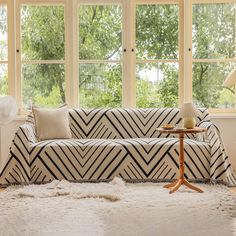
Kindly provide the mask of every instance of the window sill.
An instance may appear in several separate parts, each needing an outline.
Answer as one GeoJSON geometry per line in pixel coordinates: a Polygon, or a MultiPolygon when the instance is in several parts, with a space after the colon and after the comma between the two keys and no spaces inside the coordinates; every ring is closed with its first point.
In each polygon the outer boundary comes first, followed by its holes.
{"type": "Polygon", "coordinates": [[[210,119],[236,119],[236,114],[234,113],[218,113],[214,114],[215,113],[211,114],[210,115],[210,119]]]}

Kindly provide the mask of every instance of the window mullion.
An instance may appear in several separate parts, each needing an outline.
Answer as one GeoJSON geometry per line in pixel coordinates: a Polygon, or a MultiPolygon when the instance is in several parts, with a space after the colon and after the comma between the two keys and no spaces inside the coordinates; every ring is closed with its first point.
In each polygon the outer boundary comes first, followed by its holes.
{"type": "Polygon", "coordinates": [[[18,1],[16,1],[15,10],[15,36],[16,44],[15,42],[16,47],[14,48],[15,62],[15,72],[16,70],[14,83],[15,85],[15,90],[14,90],[17,102],[18,107],[20,107],[20,112],[22,112],[23,111],[22,106],[22,97],[21,88],[22,84],[21,82],[22,78],[21,69],[22,64],[21,61],[21,3],[18,1]]]}
{"type": "Polygon", "coordinates": [[[69,105],[71,107],[77,107],[78,105],[78,67],[77,63],[78,59],[77,40],[77,4],[75,1],[67,0],[65,6],[65,56],[66,78],[66,101],[69,105]]]}
{"type": "Polygon", "coordinates": [[[180,61],[177,59],[136,59],[136,63],[138,64],[147,63],[169,63],[167,62],[172,63],[177,63],[180,61]]]}
{"type": "Polygon", "coordinates": [[[191,0],[184,0],[184,91],[184,101],[192,101],[192,4],[191,0]]]}
{"type": "Polygon", "coordinates": [[[85,64],[83,63],[90,64],[105,63],[120,63],[118,64],[122,63],[122,60],[94,60],[84,59],[86,60],[80,59],[79,62],[79,64],[85,64]]]}
{"type": "Polygon", "coordinates": [[[207,59],[209,58],[205,59],[206,58],[200,59],[194,59],[193,57],[192,62],[207,62],[211,63],[220,62],[232,62],[236,63],[236,58],[232,58],[218,59],[207,59]]]}
{"type": "Polygon", "coordinates": [[[123,81],[122,92],[123,90],[122,105],[124,107],[135,107],[136,105],[136,94],[135,73],[135,5],[135,0],[126,1],[126,2],[125,6],[124,4],[123,15],[123,49],[126,49],[126,52],[123,53],[123,81]]]}
{"type": "Polygon", "coordinates": [[[9,1],[7,7],[8,7],[7,11],[8,17],[8,87],[9,95],[16,97],[16,82],[15,77],[16,79],[15,72],[15,54],[16,50],[15,45],[16,38],[15,37],[15,6],[14,1],[9,1]]]}
{"type": "Polygon", "coordinates": [[[22,63],[27,64],[64,64],[65,62],[65,60],[21,60],[22,63]]]}
{"type": "Polygon", "coordinates": [[[180,0],[182,1],[179,1],[179,40],[178,38],[179,42],[179,88],[178,95],[179,99],[178,103],[180,107],[183,103],[184,99],[184,55],[185,47],[183,43],[184,39],[184,0],[180,0]]]}

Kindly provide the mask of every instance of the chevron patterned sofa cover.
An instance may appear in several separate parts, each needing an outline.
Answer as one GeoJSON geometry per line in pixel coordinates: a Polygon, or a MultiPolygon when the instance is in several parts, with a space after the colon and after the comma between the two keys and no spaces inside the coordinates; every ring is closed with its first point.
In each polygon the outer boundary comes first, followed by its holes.
{"type": "MultiPolygon", "coordinates": [[[[178,177],[178,158],[179,152],[178,137],[169,135],[164,135],[156,132],[156,128],[168,123],[175,125],[180,122],[178,114],[180,110],[176,108],[132,109],[120,109],[72,109],[69,111],[70,121],[70,126],[73,137],[72,139],[49,140],[38,142],[35,135],[34,123],[27,123],[19,127],[12,144],[8,160],[0,174],[0,184],[18,183],[27,182],[44,182],[56,179],[79,180],[103,180],[111,179],[115,176],[119,176],[126,180],[170,180],[178,177]]],[[[207,109],[199,109],[200,114],[197,120],[198,126],[207,128],[207,134],[198,136],[189,136],[184,140],[185,144],[185,177],[191,180],[218,181],[234,186],[236,184],[236,180],[227,155],[226,155],[219,131],[215,125],[210,122],[207,109]]]]}

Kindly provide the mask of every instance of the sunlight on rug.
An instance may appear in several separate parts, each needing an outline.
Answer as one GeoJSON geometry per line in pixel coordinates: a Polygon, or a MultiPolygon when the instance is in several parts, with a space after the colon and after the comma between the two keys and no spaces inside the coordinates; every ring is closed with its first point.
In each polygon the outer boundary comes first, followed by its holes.
{"type": "Polygon", "coordinates": [[[155,235],[176,236],[180,235],[187,236],[214,236],[231,236],[236,235],[236,196],[226,186],[199,184],[199,187],[203,189],[204,193],[196,193],[182,187],[178,192],[170,195],[161,183],[142,183],[130,184],[124,183],[120,178],[116,178],[109,183],[72,183],[65,181],[54,181],[48,184],[41,185],[17,186],[12,186],[0,193],[0,207],[1,211],[0,218],[1,232],[3,236],[14,235],[32,235],[36,236],[41,235],[45,236],[50,235],[79,235],[98,236],[123,235],[148,236],[155,235]]]}

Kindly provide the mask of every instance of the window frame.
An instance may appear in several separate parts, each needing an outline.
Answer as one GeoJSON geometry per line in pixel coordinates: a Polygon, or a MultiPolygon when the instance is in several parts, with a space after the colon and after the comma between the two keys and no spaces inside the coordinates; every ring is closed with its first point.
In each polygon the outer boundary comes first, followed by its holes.
{"type": "Polygon", "coordinates": [[[79,92],[79,65],[82,64],[105,64],[103,65],[110,64],[117,64],[121,66],[122,94],[121,103],[123,108],[125,106],[125,102],[126,100],[124,96],[127,90],[125,84],[126,86],[127,77],[124,71],[127,71],[127,66],[128,62],[127,57],[128,52],[126,44],[127,38],[125,32],[127,31],[126,28],[125,20],[127,16],[125,10],[127,1],[125,0],[102,0],[104,1],[98,0],[75,0],[76,8],[75,6],[76,14],[75,12],[76,18],[76,42],[74,42],[77,46],[73,49],[77,51],[76,60],[76,66],[75,68],[77,72],[75,72],[76,76],[78,76],[73,79],[77,80],[77,94],[78,105],[80,105],[79,92]],[[79,53],[78,38],[79,34],[78,30],[79,26],[79,19],[78,15],[80,6],[91,6],[94,5],[102,5],[106,6],[113,5],[117,5],[121,6],[122,12],[122,37],[121,44],[122,42],[121,51],[122,54],[120,59],[114,60],[92,59],[80,59],[79,57],[79,53]],[[124,49],[126,49],[126,52],[124,52],[124,49]]]}
{"type": "MultiPolygon", "coordinates": [[[[193,5],[196,4],[214,4],[221,3],[225,4],[230,3],[234,3],[236,6],[236,0],[189,0],[188,9],[189,7],[189,24],[187,30],[189,33],[190,37],[188,38],[188,42],[189,48],[193,49],[192,48],[192,21],[193,11],[192,13],[193,5]]],[[[198,62],[216,62],[221,63],[228,62],[232,62],[236,63],[236,56],[235,58],[217,59],[197,59],[193,58],[192,51],[192,49],[189,53],[188,58],[188,66],[189,68],[192,68],[193,63],[198,62]]],[[[235,93],[235,108],[228,109],[224,109],[208,108],[209,112],[214,114],[221,113],[225,114],[230,113],[236,113],[236,91],[235,93]]],[[[192,69],[191,69],[191,73],[192,74],[188,73],[188,77],[190,78],[192,84],[193,77],[192,79],[193,72],[192,69]]],[[[191,100],[192,98],[192,94],[193,88],[191,85],[191,100]]],[[[236,42],[236,37],[235,39],[235,44],[236,42]]],[[[236,48],[236,43],[235,45],[235,50],[236,48]]],[[[185,79],[186,81],[186,76],[185,79]]]]}
{"type": "MultiPolygon", "coordinates": [[[[179,6],[179,70],[179,107],[185,101],[192,101],[192,68],[193,62],[207,61],[216,62],[222,62],[231,61],[236,63],[236,58],[231,59],[196,59],[192,58],[192,10],[193,4],[224,3],[236,3],[236,0],[2,0],[1,4],[7,6],[8,24],[8,87],[9,95],[14,96],[20,109],[20,114],[26,114],[21,106],[22,102],[21,89],[21,65],[19,55],[16,51],[20,44],[19,26],[20,8],[21,4],[32,5],[64,5],[65,42],[65,58],[64,62],[65,68],[65,87],[66,103],[71,107],[79,107],[78,94],[78,52],[77,37],[78,33],[77,24],[77,8],[78,4],[113,4],[122,3],[123,21],[122,19],[123,31],[122,42],[127,51],[123,56],[122,79],[122,107],[127,108],[131,108],[136,107],[136,55],[130,50],[135,49],[135,13],[137,4],[178,4],[179,6]]],[[[209,109],[210,113],[236,113],[236,94],[235,97],[235,109],[209,109]]]]}
{"type": "Polygon", "coordinates": [[[67,74],[66,65],[67,64],[66,55],[67,40],[66,35],[66,19],[65,10],[66,0],[17,0],[16,3],[15,10],[16,8],[15,19],[15,24],[16,32],[15,30],[16,40],[15,56],[16,62],[16,73],[15,77],[16,87],[15,95],[17,102],[17,104],[20,110],[20,114],[25,114],[28,112],[24,109],[23,105],[22,86],[22,69],[24,64],[34,65],[41,64],[47,65],[54,64],[61,64],[65,66],[65,82],[66,86],[65,90],[65,94],[67,94],[67,87],[68,83],[67,78],[68,78],[67,74]],[[63,60],[32,60],[22,59],[22,53],[21,55],[22,50],[21,45],[22,47],[21,38],[21,12],[22,6],[26,6],[24,5],[31,6],[63,6],[64,8],[64,14],[65,36],[65,59],[63,60]]]}
{"type": "MultiPolygon", "coordinates": [[[[184,39],[184,35],[183,33],[185,28],[184,21],[184,0],[172,0],[174,1],[166,0],[136,0],[135,2],[135,6],[133,6],[133,7],[136,12],[136,6],[139,5],[161,5],[161,4],[165,5],[169,4],[170,5],[178,5],[179,9],[179,19],[178,17],[179,23],[178,43],[178,47],[179,57],[176,59],[160,59],[146,60],[136,59],[136,55],[135,58],[135,68],[136,70],[136,65],[140,63],[167,63],[169,62],[178,63],[179,72],[178,73],[178,83],[179,81],[178,88],[178,103],[179,107],[180,107],[184,100],[184,88],[185,84],[184,75],[184,42],[183,44],[184,39]]],[[[135,45],[136,38],[136,31],[134,34],[134,40],[133,44],[135,45]]],[[[136,79],[136,72],[135,70],[134,79],[135,81],[136,79]]],[[[134,26],[136,21],[136,20],[136,16],[134,20],[134,26]]]]}

